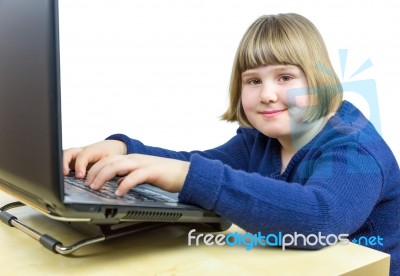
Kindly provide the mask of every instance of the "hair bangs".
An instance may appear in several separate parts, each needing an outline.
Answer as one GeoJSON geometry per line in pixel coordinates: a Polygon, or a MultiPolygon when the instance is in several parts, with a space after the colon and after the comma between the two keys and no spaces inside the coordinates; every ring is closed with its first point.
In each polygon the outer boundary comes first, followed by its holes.
{"type": "Polygon", "coordinates": [[[255,22],[249,29],[247,35],[243,39],[239,48],[238,55],[238,68],[241,73],[247,70],[263,66],[281,64],[290,64],[297,65],[298,61],[295,57],[293,49],[297,48],[289,37],[281,26],[277,26],[279,23],[273,18],[268,18],[270,19],[259,22],[255,22]]]}

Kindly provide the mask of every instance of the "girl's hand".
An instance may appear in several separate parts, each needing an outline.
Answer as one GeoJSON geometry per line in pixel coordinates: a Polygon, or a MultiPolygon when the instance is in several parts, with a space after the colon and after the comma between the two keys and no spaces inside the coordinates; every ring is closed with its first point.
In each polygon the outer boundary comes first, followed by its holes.
{"type": "Polygon", "coordinates": [[[105,158],[94,164],[89,171],[87,177],[87,184],[93,189],[98,190],[108,181],[117,175],[124,176],[119,183],[119,187],[116,191],[116,195],[121,196],[128,192],[132,188],[140,184],[147,183],[155,185],[164,190],[171,192],[177,192],[181,191],[184,182],[189,169],[189,162],[172,159],[140,154],[131,154],[129,155],[116,155],[105,158]]]}
{"type": "Polygon", "coordinates": [[[75,175],[77,178],[81,178],[85,177],[88,166],[95,163],[104,158],[115,155],[121,155],[126,154],[127,150],[125,145],[123,142],[115,140],[106,140],[85,147],[75,148],[71,148],[63,151],[63,171],[64,175],[68,175],[71,169],[75,169],[75,175]]]}

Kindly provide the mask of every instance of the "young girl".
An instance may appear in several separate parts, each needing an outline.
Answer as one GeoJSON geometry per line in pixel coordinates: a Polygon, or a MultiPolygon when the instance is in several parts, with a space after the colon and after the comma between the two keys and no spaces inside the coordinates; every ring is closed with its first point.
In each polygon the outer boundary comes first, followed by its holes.
{"type": "Polygon", "coordinates": [[[290,233],[333,235],[348,234],[350,240],[366,237],[380,236],[381,242],[371,247],[391,254],[391,274],[400,273],[400,183],[399,167],[392,152],[371,124],[356,107],[342,99],[342,86],[334,72],[323,40],[315,26],[308,19],[296,14],[281,14],[261,17],[254,22],[245,33],[238,48],[233,67],[230,88],[230,106],[223,116],[226,121],[236,121],[240,125],[236,136],[223,145],[206,151],[178,152],[147,146],[122,134],[115,134],[103,141],[86,147],[69,149],[64,151],[64,175],[74,168],[77,178],[85,177],[88,165],[87,184],[94,189],[100,189],[105,182],[117,175],[124,175],[115,194],[122,196],[130,189],[144,182],[150,183],[168,191],[180,193],[179,198],[181,202],[197,205],[215,212],[252,233],[290,233]]]}

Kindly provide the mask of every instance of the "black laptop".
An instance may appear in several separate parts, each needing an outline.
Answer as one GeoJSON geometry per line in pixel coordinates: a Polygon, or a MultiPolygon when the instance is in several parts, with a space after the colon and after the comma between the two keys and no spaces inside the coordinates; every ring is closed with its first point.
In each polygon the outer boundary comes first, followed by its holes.
{"type": "Polygon", "coordinates": [[[58,0],[0,0],[0,188],[24,203],[57,220],[73,222],[88,222],[94,224],[117,224],[125,222],[176,222],[205,223],[226,228],[231,224],[214,213],[197,207],[179,203],[176,194],[166,192],[148,184],[140,185],[124,197],[114,197],[114,182],[99,192],[88,189],[71,175],[65,178],[62,172],[62,147],[61,122],[59,45],[58,24],[58,0]]]}

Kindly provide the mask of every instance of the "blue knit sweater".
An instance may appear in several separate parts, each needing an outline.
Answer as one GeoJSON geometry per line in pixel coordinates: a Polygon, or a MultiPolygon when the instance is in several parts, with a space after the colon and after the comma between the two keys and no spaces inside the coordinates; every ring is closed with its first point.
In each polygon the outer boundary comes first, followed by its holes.
{"type": "MultiPolygon", "coordinates": [[[[344,101],[340,109],[327,123],[321,132],[295,154],[289,163],[285,171],[281,174],[281,158],[279,141],[265,136],[255,129],[239,128],[236,136],[223,145],[207,151],[177,152],[144,145],[139,141],[120,134],[113,135],[108,138],[124,141],[129,153],[140,153],[191,161],[189,171],[178,199],[183,202],[197,205],[220,214],[251,233],[260,232],[264,235],[281,233],[286,234],[300,233],[306,235],[313,234],[330,235],[349,234],[349,239],[355,241],[362,237],[381,237],[382,244],[368,246],[391,254],[391,275],[400,275],[400,176],[399,167],[392,152],[371,124],[358,109],[348,102],[344,101]]],[[[318,243],[315,247],[306,246],[306,248],[319,248],[318,243]]],[[[304,245],[300,242],[299,248],[304,245]]]]}

